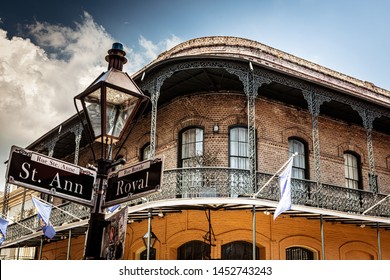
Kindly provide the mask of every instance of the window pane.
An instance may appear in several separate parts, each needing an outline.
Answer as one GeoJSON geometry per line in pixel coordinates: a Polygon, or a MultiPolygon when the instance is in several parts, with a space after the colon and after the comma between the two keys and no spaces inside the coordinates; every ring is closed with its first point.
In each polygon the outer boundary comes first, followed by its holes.
{"type": "Polygon", "coordinates": [[[230,150],[229,149],[230,155],[229,153],[230,163],[230,167],[237,168],[241,168],[248,169],[248,141],[247,128],[243,127],[234,127],[229,130],[230,150]]]}
{"type": "Polygon", "coordinates": [[[359,173],[358,166],[359,166],[358,162],[358,158],[352,154],[348,153],[344,153],[344,167],[345,171],[346,187],[351,188],[358,188],[359,184],[359,173]]]}
{"type": "Polygon", "coordinates": [[[295,139],[289,139],[288,143],[289,145],[289,154],[290,158],[294,153],[297,153],[293,160],[293,172],[292,177],[298,179],[305,179],[305,177],[306,171],[305,173],[306,167],[305,144],[295,139]]]}
{"type": "Polygon", "coordinates": [[[310,250],[305,248],[299,247],[292,247],[286,249],[286,260],[314,260],[314,253],[310,250]]]}
{"type": "Polygon", "coordinates": [[[238,148],[238,143],[236,142],[231,142],[230,151],[232,156],[237,156],[239,155],[238,148]]]}
{"type": "Polygon", "coordinates": [[[247,143],[241,143],[243,142],[239,143],[239,155],[246,157],[248,156],[248,147],[247,143]]]}
{"type": "Polygon", "coordinates": [[[196,141],[203,141],[203,130],[201,129],[197,129],[195,130],[196,136],[196,141]]]}
{"type": "Polygon", "coordinates": [[[180,246],[177,250],[177,259],[180,260],[196,260],[209,259],[211,250],[210,249],[210,245],[205,243],[201,241],[190,241],[180,246]]]}
{"type": "Polygon", "coordinates": [[[195,146],[196,150],[194,154],[197,155],[202,155],[203,153],[203,142],[196,142],[195,146]]]}
{"type": "Polygon", "coordinates": [[[241,141],[248,142],[248,135],[247,128],[241,128],[243,127],[239,128],[240,137],[239,135],[239,137],[241,141]]]}
{"type": "MultiPolygon", "coordinates": [[[[248,242],[244,241],[235,241],[230,243],[222,245],[222,250],[221,259],[224,260],[253,260],[252,244],[248,242]]],[[[256,249],[255,253],[256,259],[259,259],[259,249],[257,246],[256,249]]]]}
{"type": "Polygon", "coordinates": [[[240,161],[239,168],[246,168],[247,167],[246,164],[247,160],[244,158],[240,158],[240,161]]]}
{"type": "Polygon", "coordinates": [[[150,158],[150,145],[148,145],[144,147],[142,151],[142,160],[145,160],[150,158]]]}
{"type": "Polygon", "coordinates": [[[181,166],[184,167],[188,167],[192,165],[194,165],[190,163],[195,161],[194,160],[190,160],[194,158],[194,157],[203,155],[203,129],[199,128],[192,128],[183,132],[181,137],[182,137],[181,141],[182,145],[181,150],[181,166]]]}
{"type": "Polygon", "coordinates": [[[293,168],[292,171],[292,178],[299,179],[305,179],[305,171],[301,169],[295,168],[293,168]]]}
{"type": "Polygon", "coordinates": [[[238,129],[231,129],[230,132],[230,137],[231,141],[238,141],[238,129]]]}
{"type": "Polygon", "coordinates": [[[238,168],[238,158],[236,157],[230,157],[230,167],[234,168],[238,168]]]}

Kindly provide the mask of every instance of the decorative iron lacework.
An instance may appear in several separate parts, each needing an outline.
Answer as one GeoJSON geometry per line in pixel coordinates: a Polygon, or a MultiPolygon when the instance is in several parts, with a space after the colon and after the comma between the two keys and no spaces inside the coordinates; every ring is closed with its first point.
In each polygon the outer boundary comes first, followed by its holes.
{"type": "MultiPolygon", "coordinates": [[[[81,123],[79,123],[61,130],[56,136],[51,139],[44,141],[40,143],[37,150],[42,150],[47,147],[48,152],[48,156],[51,157],[53,156],[55,147],[57,142],[62,138],[60,137],[70,132],[71,132],[75,134],[75,147],[74,164],[78,164],[80,145],[81,140],[83,131],[83,127],[81,123]]],[[[10,188],[8,183],[7,182],[6,187],[4,192],[3,201],[3,215],[4,215],[8,212],[9,196],[10,188]]]]}
{"type": "MultiPolygon", "coordinates": [[[[250,178],[249,170],[229,168],[207,167],[195,167],[191,168],[182,168],[165,170],[163,176],[163,185],[160,192],[148,196],[148,201],[156,201],[168,199],[215,197],[234,197],[249,196],[253,194],[252,189],[249,184],[250,178]]],[[[321,184],[321,188],[315,181],[292,179],[292,203],[296,205],[303,205],[316,207],[320,207],[331,210],[341,211],[353,214],[360,214],[386,196],[383,194],[376,195],[367,191],[326,184],[321,184]],[[316,199],[312,199],[314,195],[318,197],[319,205],[316,199]]],[[[278,178],[275,177],[270,183],[258,196],[258,198],[274,201],[279,201],[279,195],[278,178]]],[[[370,211],[369,215],[390,217],[390,201],[386,201],[370,211]]],[[[257,186],[260,187],[271,178],[271,174],[256,172],[257,180],[257,186]]],[[[129,206],[144,203],[143,199],[139,198],[128,203],[129,206]]]]}
{"type": "MultiPolygon", "coordinates": [[[[7,229],[6,241],[14,240],[21,237],[33,233],[26,228],[29,228],[37,231],[41,230],[38,219],[37,214],[34,215],[17,222],[20,224],[12,223],[7,229]],[[22,226],[18,224],[24,225],[22,226]]],[[[69,202],[59,206],[62,210],[66,211],[79,218],[83,220],[88,219],[90,212],[90,208],[79,204],[69,202]]],[[[53,226],[59,226],[65,223],[69,223],[77,221],[74,217],[56,208],[53,208],[51,213],[50,220],[53,226]]]]}
{"type": "MultiPolygon", "coordinates": [[[[367,131],[367,142],[370,165],[370,174],[375,175],[373,152],[371,135],[371,131],[374,119],[383,116],[390,117],[390,114],[388,110],[343,94],[339,94],[327,89],[281,74],[261,68],[256,68],[251,71],[248,66],[244,63],[219,60],[201,60],[199,61],[184,62],[169,66],[148,77],[146,82],[141,87],[142,89],[150,92],[152,101],[151,146],[151,156],[155,154],[156,138],[157,112],[157,103],[160,93],[161,87],[166,79],[170,77],[176,72],[184,70],[203,68],[220,68],[224,69],[231,74],[236,75],[243,84],[244,92],[248,98],[248,123],[249,145],[249,156],[250,168],[252,176],[251,185],[256,185],[255,173],[256,159],[255,132],[255,100],[257,96],[259,88],[264,84],[268,84],[274,82],[301,90],[302,94],[308,103],[308,109],[312,116],[312,126],[315,172],[315,177],[318,184],[321,182],[320,174],[320,148],[318,126],[318,118],[320,111],[320,106],[325,102],[329,102],[333,100],[350,106],[359,113],[363,121],[363,125],[367,131]]],[[[372,189],[377,191],[377,187],[372,182],[372,189]]]]}
{"type": "MultiPolygon", "coordinates": [[[[318,121],[316,117],[319,113],[319,108],[322,103],[334,100],[344,104],[350,105],[353,109],[357,111],[362,118],[363,124],[367,131],[367,141],[370,169],[370,174],[375,174],[375,167],[373,153],[371,133],[374,119],[383,116],[390,117],[390,112],[384,108],[379,107],[346,95],[347,94],[338,94],[330,90],[322,88],[294,78],[261,68],[255,68],[252,73],[247,64],[243,63],[219,60],[203,60],[199,61],[184,62],[169,66],[155,73],[150,76],[146,76],[146,81],[140,86],[144,91],[148,91],[151,95],[152,106],[151,127],[151,139],[150,141],[151,151],[150,155],[154,157],[156,144],[157,104],[160,94],[161,88],[166,79],[170,77],[176,72],[184,70],[203,68],[219,68],[224,69],[231,74],[236,75],[242,83],[244,88],[244,92],[248,97],[248,110],[248,121],[250,141],[249,148],[250,167],[252,171],[252,175],[254,174],[255,158],[254,132],[255,126],[254,103],[259,88],[265,83],[274,82],[295,88],[300,89],[308,102],[308,108],[313,117],[313,137],[315,153],[316,179],[319,182],[319,143],[317,135],[318,133],[318,121]],[[309,96],[315,96],[314,99],[309,96]]],[[[65,134],[70,131],[76,134],[76,143],[78,143],[78,133],[79,125],[75,125],[66,128],[57,136],[47,141],[43,141],[40,145],[41,149],[49,146],[49,152],[52,153],[56,142],[58,141],[60,136],[65,134]]],[[[78,152],[79,145],[76,144],[75,159],[78,152]]],[[[7,208],[7,201],[4,201],[4,208],[7,208]]],[[[256,184],[255,178],[250,184],[256,184]]],[[[7,198],[7,192],[3,196],[7,198]]]]}
{"type": "MultiPolygon", "coordinates": [[[[308,109],[311,115],[312,119],[312,134],[313,148],[313,152],[315,171],[315,180],[317,183],[317,190],[319,191],[321,188],[321,168],[320,164],[321,160],[320,146],[319,135],[318,122],[318,118],[320,111],[320,106],[325,102],[332,101],[329,97],[324,96],[317,93],[314,93],[304,90],[303,89],[302,93],[308,104],[308,109]]],[[[318,193],[314,193],[313,199],[319,204],[319,198],[318,193]]]]}
{"type": "MultiPolygon", "coordinates": [[[[183,168],[164,170],[163,175],[163,185],[160,192],[155,193],[148,196],[148,201],[156,201],[186,198],[201,198],[208,197],[231,198],[252,195],[253,191],[249,184],[250,176],[249,170],[229,168],[207,167],[194,167],[192,168],[183,168]]],[[[376,195],[371,192],[326,184],[322,184],[321,189],[315,181],[292,179],[292,203],[296,205],[301,205],[317,207],[319,206],[326,209],[345,212],[355,214],[360,214],[373,205],[387,196],[383,194],[376,195]],[[313,193],[319,197],[320,205],[313,199],[313,193]]],[[[274,178],[270,183],[258,196],[258,198],[274,201],[279,201],[279,195],[278,178],[274,178]]],[[[62,209],[84,220],[89,218],[89,208],[75,203],[67,203],[60,206],[62,209]]],[[[6,241],[14,240],[32,232],[17,224],[11,224],[7,230],[6,241]]],[[[53,208],[51,217],[51,221],[54,226],[61,225],[66,222],[78,221],[73,217],[57,209],[53,208]]],[[[387,200],[371,210],[368,214],[372,216],[390,217],[390,200],[387,200]]],[[[35,230],[40,230],[37,217],[35,215],[18,222],[24,225],[35,230]]],[[[257,186],[261,186],[271,178],[271,174],[256,172],[257,180],[257,186]]],[[[145,203],[142,198],[138,198],[126,203],[130,206],[145,203]]]]}

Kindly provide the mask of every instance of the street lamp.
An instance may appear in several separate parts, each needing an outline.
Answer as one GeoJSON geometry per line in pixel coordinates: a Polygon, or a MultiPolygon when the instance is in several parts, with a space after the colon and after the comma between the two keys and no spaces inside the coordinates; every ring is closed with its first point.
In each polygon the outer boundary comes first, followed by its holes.
{"type": "Polygon", "coordinates": [[[148,230],[146,233],[143,237],[143,241],[146,248],[146,260],[155,259],[155,254],[152,250],[153,247],[158,238],[157,237],[153,232],[148,230]]]}
{"type": "MultiPolygon", "coordinates": [[[[126,72],[122,72],[123,65],[127,62],[122,44],[118,43],[114,43],[112,49],[109,50],[105,60],[109,63],[107,71],[103,73],[85,90],[74,98],[76,104],[76,100],[80,101],[87,121],[89,135],[92,141],[96,140],[105,144],[114,144],[122,138],[123,134],[127,131],[129,125],[142,104],[148,99],[126,72]]],[[[78,110],[77,104],[76,109],[78,110]]]]}
{"type": "Polygon", "coordinates": [[[143,241],[146,248],[148,247],[148,240],[150,240],[150,243],[149,248],[153,248],[156,241],[157,241],[157,237],[152,231],[150,234],[150,239],[149,236],[149,232],[146,232],[146,233],[143,238],[143,241]]]}
{"type": "Polygon", "coordinates": [[[107,185],[107,176],[110,169],[119,164],[123,164],[124,160],[122,159],[115,161],[110,158],[106,151],[123,138],[124,134],[130,134],[129,127],[135,116],[142,106],[144,109],[148,102],[148,97],[146,97],[127,73],[122,72],[123,66],[127,61],[122,43],[114,43],[105,58],[108,63],[108,70],[100,75],[88,88],[74,98],[75,107],[84,127],[84,122],[78,107],[77,103],[81,103],[84,116],[87,122],[87,127],[84,129],[87,133],[97,169],[97,178],[95,188],[95,199],[94,205],[91,209],[88,232],[86,238],[85,259],[100,259],[102,237],[104,227],[106,226],[102,206],[104,195],[107,185]],[[100,142],[101,148],[100,158],[96,159],[94,150],[91,145],[94,140],[100,142]]]}
{"type": "Polygon", "coordinates": [[[151,252],[151,247],[152,249],[157,239],[157,237],[152,231],[151,223],[152,217],[152,209],[150,208],[148,212],[148,229],[146,233],[143,237],[143,241],[145,245],[146,249],[146,260],[150,260],[151,252]]]}

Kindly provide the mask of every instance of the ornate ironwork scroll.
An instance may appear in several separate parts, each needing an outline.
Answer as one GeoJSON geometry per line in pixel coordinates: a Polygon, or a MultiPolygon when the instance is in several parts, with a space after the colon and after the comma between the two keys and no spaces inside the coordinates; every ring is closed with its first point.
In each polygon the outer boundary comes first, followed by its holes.
{"type": "Polygon", "coordinates": [[[151,117],[150,146],[150,157],[155,156],[156,142],[157,118],[157,106],[161,88],[166,79],[172,76],[176,72],[190,69],[207,68],[222,68],[226,70],[230,73],[240,75],[239,77],[247,73],[241,69],[243,68],[237,66],[237,64],[218,61],[195,61],[191,62],[186,62],[173,65],[166,68],[152,75],[148,78],[148,81],[141,85],[142,91],[148,91],[150,94],[152,106],[151,117]]]}
{"type": "Polygon", "coordinates": [[[54,151],[55,146],[57,142],[60,139],[57,137],[53,139],[51,139],[53,140],[49,142],[47,146],[48,150],[48,155],[49,157],[53,157],[54,151]]]}
{"type": "MultiPolygon", "coordinates": [[[[248,117],[249,153],[250,167],[253,176],[256,169],[255,120],[255,101],[258,89],[263,83],[275,82],[301,90],[308,104],[308,109],[312,116],[312,126],[313,148],[315,171],[315,179],[320,187],[321,182],[320,163],[320,149],[318,125],[318,118],[321,104],[333,100],[345,104],[365,109],[369,114],[364,118],[369,119],[371,115],[377,117],[376,113],[385,116],[390,117],[389,112],[379,107],[351,97],[344,94],[338,94],[328,89],[313,85],[305,81],[300,80],[275,72],[260,68],[256,68],[253,72],[248,70],[247,64],[220,60],[203,60],[197,61],[185,62],[171,65],[148,77],[147,81],[142,87],[150,92],[152,101],[151,132],[151,156],[155,154],[156,140],[157,102],[160,94],[160,90],[165,80],[171,76],[176,72],[184,70],[202,68],[222,68],[231,74],[236,75],[243,84],[244,92],[248,98],[248,117]]],[[[370,174],[375,174],[373,158],[372,139],[372,120],[371,123],[371,129],[367,129],[367,140],[369,153],[370,167],[370,174]]],[[[369,127],[370,121],[364,125],[369,127]]],[[[251,184],[256,181],[254,179],[251,184]]]]}
{"type": "Polygon", "coordinates": [[[366,129],[366,133],[367,147],[369,167],[369,187],[371,192],[377,193],[378,189],[377,178],[375,168],[374,152],[372,139],[372,135],[373,123],[375,119],[381,117],[381,113],[371,111],[365,108],[359,106],[353,105],[351,107],[356,111],[357,111],[362,119],[364,128],[366,129]]]}
{"type": "MultiPolygon", "coordinates": [[[[318,118],[320,111],[320,106],[325,102],[330,102],[332,98],[304,90],[302,92],[305,98],[308,103],[308,109],[311,115],[312,119],[312,131],[313,151],[315,171],[315,180],[317,184],[317,193],[321,187],[321,173],[320,160],[321,156],[320,147],[319,135],[318,122],[318,118]]],[[[318,201],[318,196],[315,195],[315,191],[314,194],[318,201]]],[[[319,203],[319,201],[316,202],[319,203]]]]}
{"type": "Polygon", "coordinates": [[[151,79],[149,83],[145,83],[142,87],[142,91],[149,91],[150,95],[152,107],[151,114],[151,119],[150,142],[150,147],[149,158],[155,157],[156,144],[157,122],[157,106],[161,88],[165,80],[174,74],[174,71],[169,71],[160,74],[160,75],[154,77],[154,79],[151,79]]]}
{"type": "Polygon", "coordinates": [[[10,184],[6,182],[3,197],[3,205],[2,212],[3,216],[6,216],[8,212],[9,208],[9,204],[10,190],[10,184]]]}
{"type": "Polygon", "coordinates": [[[74,160],[74,164],[78,164],[79,157],[80,145],[81,140],[83,131],[83,127],[82,124],[79,124],[77,128],[77,126],[72,129],[72,131],[75,135],[75,147],[74,160]]]}

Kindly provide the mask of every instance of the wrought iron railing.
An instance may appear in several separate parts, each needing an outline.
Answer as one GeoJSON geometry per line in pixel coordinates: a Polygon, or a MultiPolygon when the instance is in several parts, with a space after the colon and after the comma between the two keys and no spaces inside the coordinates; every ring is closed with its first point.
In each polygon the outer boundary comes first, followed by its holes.
{"type": "MultiPolygon", "coordinates": [[[[205,197],[233,197],[248,196],[253,194],[265,184],[273,175],[257,172],[257,186],[255,191],[249,185],[249,170],[213,167],[196,167],[194,168],[188,168],[172,169],[164,171],[163,186],[160,192],[153,194],[148,197],[148,201],[156,201],[166,199],[171,199],[205,197]]],[[[367,191],[326,184],[318,184],[314,181],[304,180],[292,179],[292,203],[298,205],[303,205],[358,214],[360,214],[387,196],[383,194],[377,194],[367,191]]],[[[276,176],[256,197],[273,201],[279,201],[279,193],[278,178],[276,176]]],[[[390,198],[374,208],[367,214],[377,216],[390,217],[390,198]]],[[[142,199],[131,200],[131,204],[136,204],[143,203],[142,199]]]]}
{"type": "MultiPolygon", "coordinates": [[[[233,198],[250,195],[254,193],[264,185],[273,175],[257,172],[257,190],[251,189],[249,182],[249,170],[214,167],[196,167],[194,168],[185,168],[165,170],[163,176],[163,184],[161,191],[148,196],[148,201],[156,201],[168,199],[173,199],[207,197],[228,197],[233,198]]],[[[386,196],[382,194],[375,194],[371,192],[326,184],[318,184],[312,181],[292,179],[292,204],[304,205],[352,213],[360,214],[386,196]]],[[[274,201],[279,201],[279,189],[277,176],[258,194],[258,198],[274,201]]],[[[67,203],[59,207],[75,216],[85,219],[89,218],[89,208],[73,203],[67,203]]],[[[76,220],[70,215],[53,208],[50,220],[54,226],[60,225],[76,220]]],[[[17,224],[12,224],[8,227],[6,240],[12,240],[32,232],[17,224]]],[[[377,216],[390,217],[390,198],[373,209],[367,214],[377,216]]],[[[38,216],[34,215],[18,222],[34,230],[40,230],[37,217],[38,216]]],[[[144,202],[141,198],[130,201],[129,205],[136,205],[144,202]]]]}
{"type": "MultiPolygon", "coordinates": [[[[81,219],[88,219],[90,211],[87,207],[77,204],[68,202],[59,206],[60,209],[70,213],[70,215],[56,208],[53,208],[50,217],[50,221],[53,226],[57,226],[74,221],[79,221],[74,216],[78,217],[81,219]]],[[[31,230],[37,231],[41,229],[41,227],[39,224],[38,217],[35,213],[35,215],[31,216],[12,224],[7,228],[6,241],[13,240],[25,235],[33,233],[31,230]]]]}

